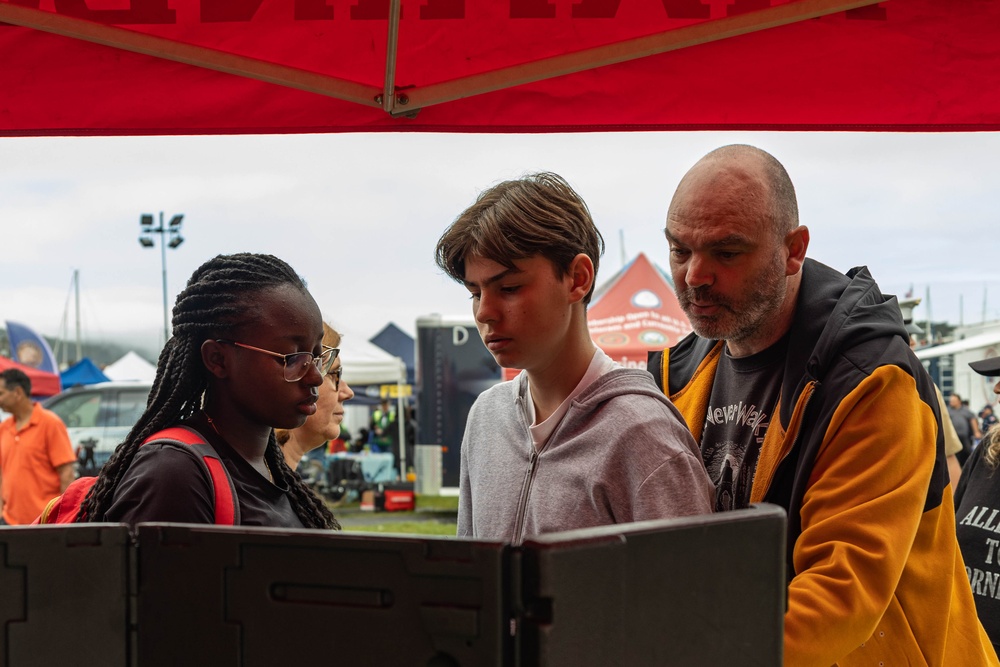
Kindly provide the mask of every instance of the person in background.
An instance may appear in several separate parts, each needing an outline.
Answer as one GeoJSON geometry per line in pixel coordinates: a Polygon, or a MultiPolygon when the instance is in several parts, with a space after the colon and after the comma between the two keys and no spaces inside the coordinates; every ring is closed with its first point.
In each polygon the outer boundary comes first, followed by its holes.
{"type": "Polygon", "coordinates": [[[972,412],[969,399],[967,398],[962,399],[962,407],[970,413],[973,417],[974,434],[973,447],[977,446],[982,437],[982,431],[979,425],[978,416],[972,412]]]}
{"type": "MultiPolygon", "coordinates": [[[[935,382],[934,388],[938,402],[944,441],[944,446],[949,478],[953,492],[957,487],[963,465],[958,461],[958,456],[964,448],[950,419],[945,419],[944,415],[948,414],[948,407],[939,388],[935,382]]],[[[909,336],[911,350],[918,346],[916,337],[923,334],[923,330],[912,322],[904,320],[906,330],[909,336]]]]}
{"type": "Polygon", "coordinates": [[[347,382],[342,379],[342,364],[339,354],[340,334],[324,322],[323,346],[329,349],[337,350],[333,364],[319,387],[315,413],[307,417],[302,425],[293,429],[276,429],[275,435],[278,443],[281,447],[286,462],[292,470],[296,470],[303,456],[328,442],[340,437],[344,411],[343,403],[353,398],[354,394],[347,382]]]}
{"type": "MultiPolygon", "coordinates": [[[[1000,650],[1000,602],[997,585],[1000,578],[1000,476],[997,469],[1000,464],[1000,430],[994,428],[986,431],[981,442],[971,454],[964,468],[955,494],[957,533],[979,617],[995,648],[1000,650]]],[[[1000,356],[968,364],[978,374],[994,378],[1000,374],[1000,356]]],[[[1000,381],[994,387],[994,394],[1000,394],[1000,381]]]]}
{"type": "Polygon", "coordinates": [[[981,435],[976,415],[967,408],[958,394],[953,393],[949,396],[948,403],[949,417],[962,444],[963,449],[957,456],[960,464],[964,466],[976,443],[980,439],[981,435]]]}
{"type": "Polygon", "coordinates": [[[669,205],[665,230],[676,294],[695,331],[672,348],[653,354],[648,367],[694,432],[713,480],[732,468],[731,506],[720,495],[718,503],[736,508],[766,501],[788,511],[787,559],[788,591],[784,627],[784,662],[791,667],[931,665],[936,667],[998,665],[996,654],[978,619],[955,534],[953,499],[948,484],[938,403],[931,379],[912,352],[895,297],[885,297],[865,267],[843,274],[806,257],[810,230],[800,225],[795,189],[784,167],[771,155],[753,146],[737,145],[716,149],[697,162],[681,180],[669,205]]]}
{"type": "Polygon", "coordinates": [[[979,412],[979,417],[981,420],[981,425],[980,429],[983,438],[985,438],[987,431],[999,421],[993,410],[991,405],[987,405],[979,412]]]}
{"type": "Polygon", "coordinates": [[[373,452],[392,452],[394,443],[398,442],[398,431],[396,419],[397,418],[395,405],[387,398],[383,396],[378,407],[374,409],[371,415],[369,426],[369,444],[373,452]]]}
{"type": "Polygon", "coordinates": [[[595,345],[588,331],[586,309],[593,293],[603,241],[582,198],[559,175],[544,173],[501,183],[482,193],[445,231],[434,250],[438,267],[466,288],[472,297],[472,310],[482,340],[501,367],[524,369],[516,378],[485,390],[471,407],[461,448],[458,535],[520,543],[526,536],[601,525],[709,513],[713,491],[696,446],[675,408],[657,389],[645,371],[620,367],[595,345]]]}
{"type": "Polygon", "coordinates": [[[369,429],[366,427],[359,428],[357,437],[351,442],[349,449],[350,453],[362,453],[368,445],[368,443],[371,437],[369,429]]]}
{"type": "Polygon", "coordinates": [[[167,427],[184,426],[198,433],[217,452],[235,489],[241,525],[319,528],[340,528],[329,509],[288,466],[273,433],[273,428],[295,429],[317,410],[318,389],[336,359],[336,350],[322,346],[323,324],[320,311],[302,280],[288,264],[271,255],[243,253],[217,256],[196,269],[173,307],[173,333],[161,353],[147,407],[126,438],[109,459],[82,504],[76,521],[138,523],[151,521],[210,524],[215,522],[214,486],[204,463],[192,447],[160,439],[145,441],[167,427]]]}
{"type": "Polygon", "coordinates": [[[12,415],[0,424],[0,507],[3,513],[0,523],[12,525],[30,524],[41,512],[49,501],[63,492],[74,479],[74,463],[76,459],[66,427],[57,415],[31,400],[31,379],[20,369],[8,369],[0,373],[0,410],[12,415]]]}

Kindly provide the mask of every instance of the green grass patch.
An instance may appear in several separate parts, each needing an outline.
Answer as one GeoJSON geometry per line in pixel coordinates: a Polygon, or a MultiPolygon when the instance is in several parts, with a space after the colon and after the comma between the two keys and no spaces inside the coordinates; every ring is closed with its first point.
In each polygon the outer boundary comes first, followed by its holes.
{"type": "Polygon", "coordinates": [[[435,535],[455,537],[456,531],[456,524],[433,521],[390,521],[383,523],[351,526],[345,527],[345,531],[354,532],[352,531],[384,533],[435,535]]]}
{"type": "Polygon", "coordinates": [[[458,512],[458,496],[444,496],[416,495],[416,505],[418,509],[425,510],[452,511],[458,512]]]}

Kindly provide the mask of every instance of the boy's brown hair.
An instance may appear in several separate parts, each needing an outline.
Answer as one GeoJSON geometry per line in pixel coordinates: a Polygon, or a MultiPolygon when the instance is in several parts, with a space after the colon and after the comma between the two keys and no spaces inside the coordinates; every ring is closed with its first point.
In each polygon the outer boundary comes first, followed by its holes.
{"type": "MultiPolygon", "coordinates": [[[[538,255],[550,260],[560,277],[566,275],[573,259],[582,252],[592,260],[596,277],[600,257],[604,251],[604,240],[595,225],[585,202],[564,179],[555,174],[543,172],[500,183],[481,193],[474,204],[457,217],[440,238],[435,249],[435,259],[438,266],[457,282],[464,282],[466,258],[478,255],[513,270],[515,261],[538,255]]],[[[594,290],[594,285],[584,299],[585,304],[589,303],[594,290]]]]}

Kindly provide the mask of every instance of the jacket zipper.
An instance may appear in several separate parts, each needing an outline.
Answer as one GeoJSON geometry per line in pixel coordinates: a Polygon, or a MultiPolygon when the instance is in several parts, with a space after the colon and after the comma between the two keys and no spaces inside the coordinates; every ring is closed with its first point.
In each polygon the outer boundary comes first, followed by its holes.
{"type": "Polygon", "coordinates": [[[522,487],[522,491],[515,519],[515,524],[513,534],[513,544],[518,546],[521,542],[523,537],[522,532],[524,527],[524,523],[527,501],[529,494],[538,457],[538,453],[532,444],[529,444],[531,451],[529,458],[529,463],[522,487]]]}

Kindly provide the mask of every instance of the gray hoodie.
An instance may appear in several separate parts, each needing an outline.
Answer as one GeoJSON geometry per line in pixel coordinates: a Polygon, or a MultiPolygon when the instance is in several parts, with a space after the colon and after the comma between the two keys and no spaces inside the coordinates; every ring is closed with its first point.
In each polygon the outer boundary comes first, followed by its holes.
{"type": "Polygon", "coordinates": [[[470,412],[462,445],[458,536],[507,541],[518,545],[525,536],[595,526],[706,513],[711,513],[715,490],[705,471],[698,447],[675,407],[660,393],[648,371],[617,367],[599,378],[572,401],[569,409],[543,447],[537,453],[532,444],[525,407],[526,373],[481,393],[470,412]]]}

